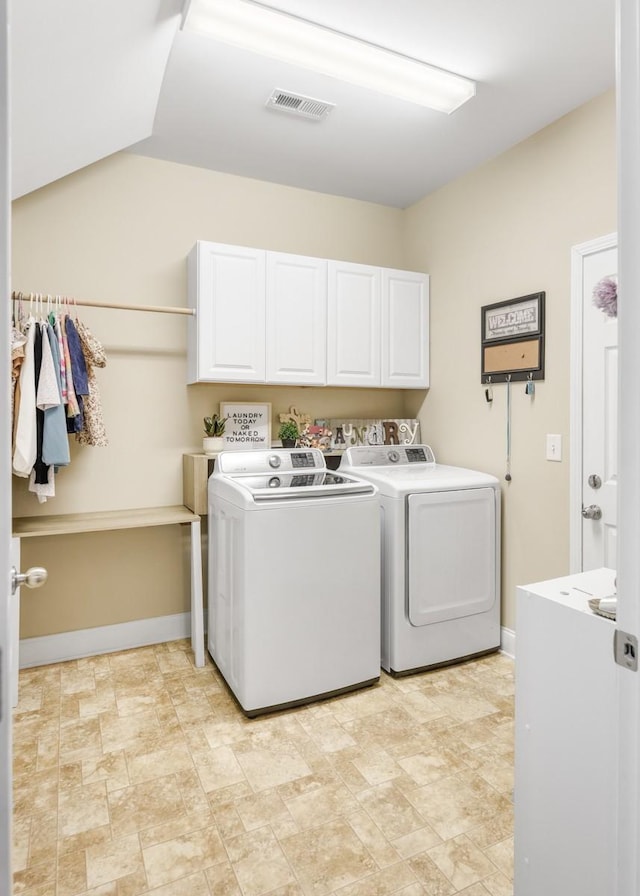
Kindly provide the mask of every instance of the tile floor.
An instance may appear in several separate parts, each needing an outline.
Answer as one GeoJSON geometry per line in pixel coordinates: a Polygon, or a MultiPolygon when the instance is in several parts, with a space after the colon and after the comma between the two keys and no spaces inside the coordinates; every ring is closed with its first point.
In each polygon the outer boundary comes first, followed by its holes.
{"type": "Polygon", "coordinates": [[[299,709],[248,721],[238,709],[213,665],[194,669],[188,642],[182,641],[22,671],[14,732],[15,756],[14,889],[16,896],[263,896],[454,896],[512,896],[513,663],[501,655],[396,680],[383,674],[378,686],[299,709]]]}

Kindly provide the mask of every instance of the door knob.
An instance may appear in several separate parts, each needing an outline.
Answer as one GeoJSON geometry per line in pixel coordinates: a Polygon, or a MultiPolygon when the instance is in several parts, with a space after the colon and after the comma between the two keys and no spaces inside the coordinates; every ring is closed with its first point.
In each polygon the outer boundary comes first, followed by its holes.
{"type": "Polygon", "coordinates": [[[582,515],[584,519],[599,520],[602,518],[602,511],[600,507],[594,504],[582,508],[582,515]]]}
{"type": "Polygon", "coordinates": [[[19,587],[23,585],[29,588],[39,588],[47,581],[48,573],[46,569],[42,567],[32,567],[28,569],[26,573],[18,573],[14,566],[12,567],[11,576],[11,593],[14,594],[19,587]]]}

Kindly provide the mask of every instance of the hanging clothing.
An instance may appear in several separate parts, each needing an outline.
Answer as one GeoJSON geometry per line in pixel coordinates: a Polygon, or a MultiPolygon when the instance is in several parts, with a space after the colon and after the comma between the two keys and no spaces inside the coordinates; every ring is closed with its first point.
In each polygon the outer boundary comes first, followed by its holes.
{"type": "Polygon", "coordinates": [[[14,326],[11,330],[11,363],[12,367],[11,372],[11,413],[13,421],[15,402],[15,392],[20,370],[24,359],[25,350],[24,347],[28,338],[14,326]]]}
{"type": "MultiPolygon", "coordinates": [[[[35,331],[34,356],[35,360],[34,369],[36,396],[36,460],[34,465],[35,483],[39,485],[45,485],[48,481],[48,466],[42,462],[42,451],[44,420],[44,409],[40,401],[39,391],[41,380],[43,349],[43,338],[41,325],[37,323],[35,331]]],[[[46,394],[47,388],[46,383],[43,387],[43,398],[49,398],[46,394]]],[[[47,338],[45,346],[49,347],[47,338]]]]}
{"type": "Polygon", "coordinates": [[[78,432],[82,427],[82,418],[81,411],[74,387],[72,366],[66,330],[65,326],[61,323],[61,329],[63,348],[63,354],[65,361],[66,378],[67,388],[67,399],[66,424],[68,433],[78,432]]]}
{"type": "Polygon", "coordinates": [[[29,476],[36,460],[37,452],[36,405],[35,372],[35,335],[37,327],[34,317],[30,317],[27,323],[25,354],[19,377],[20,397],[19,405],[16,409],[15,447],[13,457],[13,472],[17,475],[25,478],[29,476]]]}
{"type": "Polygon", "coordinates": [[[80,444],[105,447],[108,443],[104,425],[102,407],[94,369],[106,366],[106,356],[100,343],[82,322],[62,313],[59,305],[52,310],[48,298],[46,313],[43,308],[43,296],[31,295],[30,308],[35,309],[38,319],[31,313],[25,321],[21,302],[14,311],[15,323],[11,332],[12,387],[11,392],[12,426],[12,467],[15,474],[29,480],[28,487],[41,503],[55,495],[55,476],[59,468],[70,464],[69,433],[74,432],[80,444]]]}
{"type": "Polygon", "coordinates": [[[102,405],[95,372],[95,367],[104,368],[107,360],[103,347],[82,321],[76,319],[75,323],[86,365],[88,381],[88,393],[83,400],[84,424],[83,429],[76,435],[76,439],[80,444],[96,447],[105,447],[109,444],[104,423],[102,405]]]}
{"type": "Polygon", "coordinates": [[[68,465],[70,461],[70,452],[66,426],[66,417],[61,392],[61,381],[58,340],[54,327],[49,323],[46,328],[53,363],[58,399],[58,403],[44,409],[44,423],[42,456],[45,463],[58,467],[68,465]]]}
{"type": "Polygon", "coordinates": [[[57,339],[60,371],[60,385],[62,401],[65,406],[68,401],[67,383],[66,360],[63,341],[61,320],[59,316],[55,316],[54,327],[57,339]]]}
{"type": "Polygon", "coordinates": [[[77,397],[85,396],[89,393],[87,371],[79,335],[73,320],[67,314],[64,324],[69,348],[74,384],[74,390],[77,397]]]}
{"type": "Polygon", "coordinates": [[[36,483],[36,471],[35,466],[30,475],[29,480],[28,490],[36,494],[39,503],[45,503],[49,497],[55,497],[54,467],[50,465],[47,469],[47,477],[45,481],[41,483],[36,483]]]}

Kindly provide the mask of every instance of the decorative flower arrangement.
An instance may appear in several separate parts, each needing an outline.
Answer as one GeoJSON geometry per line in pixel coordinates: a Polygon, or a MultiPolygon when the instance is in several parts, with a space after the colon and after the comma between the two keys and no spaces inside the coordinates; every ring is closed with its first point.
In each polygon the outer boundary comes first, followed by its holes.
{"type": "Polygon", "coordinates": [[[300,435],[300,445],[303,447],[309,447],[318,448],[323,451],[330,451],[331,447],[331,441],[332,431],[327,427],[323,425],[311,425],[309,424],[305,426],[300,435]]]}
{"type": "Polygon", "coordinates": [[[617,283],[610,277],[603,277],[595,286],[593,292],[593,304],[608,316],[613,318],[617,317],[617,283]]]}

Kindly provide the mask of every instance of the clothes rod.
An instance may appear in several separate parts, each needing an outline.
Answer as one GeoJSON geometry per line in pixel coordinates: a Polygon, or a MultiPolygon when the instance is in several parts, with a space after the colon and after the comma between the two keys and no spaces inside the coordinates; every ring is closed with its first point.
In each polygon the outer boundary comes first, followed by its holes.
{"type": "MultiPolygon", "coordinates": [[[[195,310],[190,308],[171,306],[136,305],[125,303],[107,302],[88,300],[79,300],[68,297],[62,297],[62,304],[74,306],[94,307],[145,312],[164,313],[195,316],[195,310]]],[[[40,294],[13,293],[12,300],[25,302],[34,301],[44,302],[48,300],[55,301],[58,297],[40,294]]]]}

